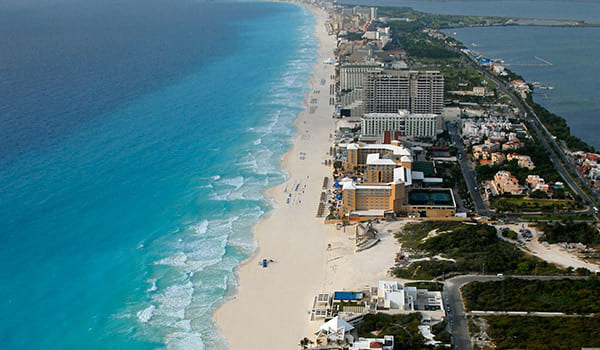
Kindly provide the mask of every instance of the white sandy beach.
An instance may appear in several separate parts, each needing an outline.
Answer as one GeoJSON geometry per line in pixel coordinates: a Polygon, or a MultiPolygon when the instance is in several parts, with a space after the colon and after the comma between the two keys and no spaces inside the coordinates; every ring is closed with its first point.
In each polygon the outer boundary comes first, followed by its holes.
{"type": "Polygon", "coordinates": [[[295,121],[298,131],[293,147],[284,157],[283,164],[289,175],[288,181],[267,191],[267,195],[273,199],[277,207],[273,214],[257,224],[254,230],[258,245],[257,254],[239,268],[239,291],[237,296],[217,311],[216,320],[228,343],[230,350],[246,349],[294,349],[302,338],[311,337],[323,322],[309,320],[309,314],[314,296],[321,292],[358,288],[388,278],[388,272],[400,247],[388,230],[398,231],[406,223],[398,222],[379,225],[381,242],[371,249],[354,254],[354,224],[343,230],[337,230],[335,225],[325,225],[322,218],[316,217],[324,177],[332,177],[331,167],[322,164],[327,158],[332,134],[335,128],[334,107],[329,104],[331,77],[334,73],[334,66],[322,63],[332,55],[337,41],[325,31],[326,11],[311,8],[317,19],[316,33],[320,46],[313,76],[310,82],[311,90],[307,97],[307,108],[295,121]],[[265,268],[261,267],[260,262],[265,258],[276,261],[265,268]]]}
{"type": "Polygon", "coordinates": [[[216,312],[216,320],[228,343],[230,349],[284,349],[294,348],[301,338],[314,331],[308,322],[308,311],[313,295],[324,287],[327,253],[326,231],[336,228],[324,224],[322,219],[316,218],[316,214],[324,177],[331,176],[331,169],[321,163],[327,158],[330,142],[330,133],[334,130],[335,120],[331,118],[335,107],[330,104],[330,87],[335,66],[322,63],[332,55],[337,41],[325,31],[326,11],[311,8],[316,17],[316,35],[319,42],[318,59],[310,82],[311,90],[307,97],[307,109],[296,119],[297,133],[293,147],[284,157],[283,164],[289,175],[288,181],[267,191],[267,195],[274,199],[277,208],[272,215],[257,224],[254,230],[258,245],[256,255],[239,268],[239,290],[236,298],[223,306],[216,312]],[[263,258],[275,260],[266,269],[258,265],[263,258]]]}

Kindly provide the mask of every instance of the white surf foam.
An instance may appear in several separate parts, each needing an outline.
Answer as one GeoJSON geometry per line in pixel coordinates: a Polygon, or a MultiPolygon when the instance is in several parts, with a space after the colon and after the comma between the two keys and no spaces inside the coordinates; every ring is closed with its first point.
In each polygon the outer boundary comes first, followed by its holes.
{"type": "Polygon", "coordinates": [[[189,281],[183,284],[177,284],[170,286],[162,293],[158,293],[153,299],[158,303],[158,307],[156,308],[155,313],[157,315],[172,317],[180,320],[185,317],[185,308],[190,305],[192,298],[193,290],[193,284],[189,281]]]}
{"type": "Polygon", "coordinates": [[[156,265],[164,265],[178,267],[185,266],[186,262],[188,258],[186,254],[180,251],[179,251],[172,255],[159,260],[154,263],[156,265]]]}
{"type": "Polygon", "coordinates": [[[244,177],[240,176],[235,176],[237,177],[230,178],[226,178],[221,180],[221,182],[227,185],[235,187],[235,190],[238,190],[244,183],[244,177]]]}
{"type": "Polygon", "coordinates": [[[194,225],[191,227],[193,231],[194,231],[196,235],[202,235],[206,233],[208,229],[209,223],[207,220],[203,220],[198,224],[194,225]]]}
{"type": "Polygon", "coordinates": [[[146,323],[152,318],[154,311],[157,308],[153,305],[151,305],[145,309],[138,312],[137,315],[139,321],[143,323],[146,323]]]}
{"type": "Polygon", "coordinates": [[[153,292],[157,290],[157,279],[155,278],[151,278],[146,281],[152,285],[145,291],[148,292],[153,292]]]}
{"type": "Polygon", "coordinates": [[[204,350],[205,346],[203,341],[201,335],[197,333],[187,332],[175,332],[167,335],[166,340],[166,346],[168,350],[204,350]]]}

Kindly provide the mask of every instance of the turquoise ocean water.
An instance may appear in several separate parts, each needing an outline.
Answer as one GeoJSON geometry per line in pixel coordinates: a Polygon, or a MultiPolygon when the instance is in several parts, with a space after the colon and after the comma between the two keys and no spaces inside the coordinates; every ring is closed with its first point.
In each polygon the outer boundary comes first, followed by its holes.
{"type": "Polygon", "coordinates": [[[0,344],[6,349],[222,349],[227,346],[212,322],[215,309],[234,293],[237,285],[233,271],[256,247],[250,228],[272,208],[261,192],[286,178],[280,167],[280,157],[289,148],[294,130],[291,123],[301,110],[317,48],[312,14],[303,7],[280,3],[230,3],[175,0],[80,2],[66,0],[53,2],[0,1],[0,44],[7,49],[0,52],[0,169],[0,265],[0,344]]]}

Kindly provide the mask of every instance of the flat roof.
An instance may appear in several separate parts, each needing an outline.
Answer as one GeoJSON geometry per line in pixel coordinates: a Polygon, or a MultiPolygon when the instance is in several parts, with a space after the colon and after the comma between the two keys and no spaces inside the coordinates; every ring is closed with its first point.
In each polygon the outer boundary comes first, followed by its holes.
{"type": "Polygon", "coordinates": [[[367,144],[351,143],[346,145],[346,149],[383,149],[391,151],[395,154],[398,155],[411,156],[411,152],[407,147],[403,146],[398,146],[390,144],[367,144]]]}
{"type": "Polygon", "coordinates": [[[397,164],[392,160],[390,159],[381,159],[379,153],[372,153],[367,155],[366,165],[389,165],[393,166],[397,164]]]}
{"type": "Polygon", "coordinates": [[[354,211],[350,212],[350,216],[372,217],[383,217],[386,211],[384,210],[364,210],[360,211],[354,211]]]}

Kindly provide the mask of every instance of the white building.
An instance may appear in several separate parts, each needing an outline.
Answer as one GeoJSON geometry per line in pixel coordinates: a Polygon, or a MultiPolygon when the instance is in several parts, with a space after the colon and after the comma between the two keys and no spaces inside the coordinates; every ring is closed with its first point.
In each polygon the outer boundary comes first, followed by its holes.
{"type": "Polygon", "coordinates": [[[416,287],[405,287],[401,284],[395,281],[378,281],[378,302],[383,301],[383,307],[388,309],[408,311],[413,311],[417,296],[417,291],[416,287]]]}
{"type": "Polygon", "coordinates": [[[377,9],[376,7],[371,7],[370,10],[370,19],[372,20],[376,20],[378,18],[377,9]]]}
{"type": "Polygon", "coordinates": [[[401,110],[396,113],[369,113],[364,115],[361,121],[361,129],[363,135],[372,136],[381,136],[384,132],[389,131],[393,134],[397,132],[404,136],[415,137],[435,137],[437,133],[438,116],[434,114],[412,114],[405,110],[401,110]]]}
{"type": "Polygon", "coordinates": [[[385,335],[383,338],[360,338],[352,344],[352,350],[373,349],[393,350],[394,346],[394,337],[385,335]]]}
{"type": "Polygon", "coordinates": [[[317,337],[326,336],[328,340],[337,341],[337,340],[344,341],[352,340],[352,336],[347,333],[351,332],[355,327],[343,319],[338,316],[336,316],[321,326],[316,333],[317,337]]]}
{"type": "Polygon", "coordinates": [[[425,289],[418,289],[415,287],[405,286],[395,281],[379,281],[378,284],[376,297],[377,309],[387,309],[391,312],[411,311],[436,311],[443,310],[443,306],[441,292],[437,291],[429,291],[425,289]]]}

